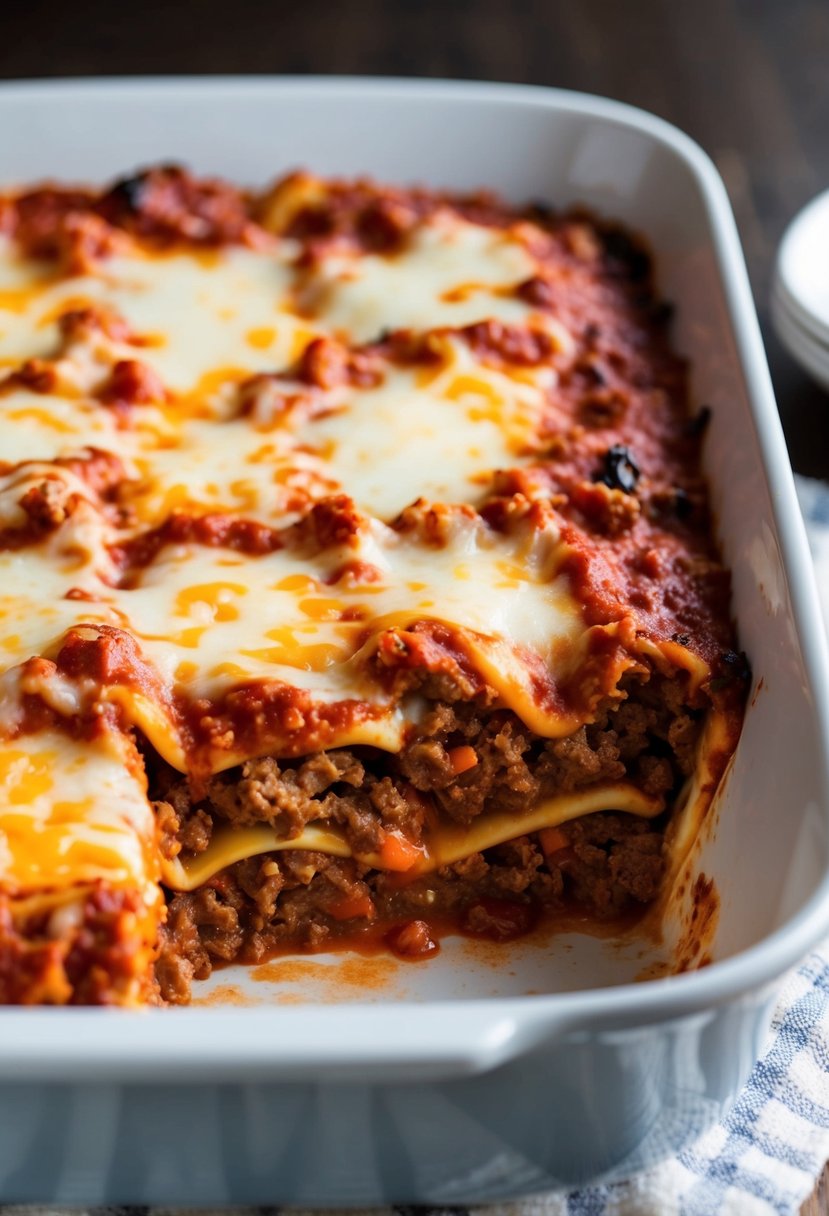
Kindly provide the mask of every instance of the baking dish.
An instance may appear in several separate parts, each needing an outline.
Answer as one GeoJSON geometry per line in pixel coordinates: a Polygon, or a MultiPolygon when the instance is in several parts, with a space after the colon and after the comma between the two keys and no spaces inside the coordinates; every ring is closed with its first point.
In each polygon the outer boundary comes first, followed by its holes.
{"type": "Polygon", "coordinates": [[[617,1176],[674,1151],[723,1113],[761,1048],[778,978],[829,928],[829,794],[825,649],[807,551],[734,226],[720,180],[699,148],[657,119],[612,103],[543,89],[422,82],[214,79],[7,85],[0,90],[4,183],[38,179],[101,180],[151,161],[182,159],[196,168],[256,184],[300,163],[318,171],[458,188],[488,185],[510,198],[586,204],[647,234],[655,250],[661,290],[678,305],[674,341],[692,361],[694,398],[714,409],[705,455],[723,549],[734,574],[734,609],[756,679],[740,748],[666,922],[666,952],[711,954],[711,967],[645,983],[631,981],[659,968],[660,959],[637,940],[618,945],[578,934],[491,954],[450,939],[438,960],[418,967],[373,960],[316,960],[217,974],[195,1008],[137,1013],[75,1010],[0,1010],[0,1197],[4,1202],[362,1204],[380,1202],[468,1203],[617,1176]],[[690,933],[691,891],[699,875],[713,881],[720,903],[715,935],[701,943],[690,933]]]}

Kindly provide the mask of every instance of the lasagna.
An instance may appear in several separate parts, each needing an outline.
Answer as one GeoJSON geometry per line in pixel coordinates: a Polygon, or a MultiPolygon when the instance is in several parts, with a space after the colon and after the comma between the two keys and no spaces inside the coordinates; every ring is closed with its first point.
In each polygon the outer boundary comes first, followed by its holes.
{"type": "Polygon", "coordinates": [[[618,226],[536,205],[514,208],[485,193],[463,196],[293,174],[263,192],[247,191],[164,164],[99,190],[46,185],[0,198],[0,998],[4,1003],[177,1004],[218,964],[255,962],[284,950],[334,949],[370,939],[405,957],[428,958],[446,930],[506,940],[557,914],[608,920],[657,905],[705,813],[738,737],[747,675],[729,620],[729,579],[715,548],[698,454],[707,411],[689,409],[685,365],[671,350],[645,246],[618,226]]]}

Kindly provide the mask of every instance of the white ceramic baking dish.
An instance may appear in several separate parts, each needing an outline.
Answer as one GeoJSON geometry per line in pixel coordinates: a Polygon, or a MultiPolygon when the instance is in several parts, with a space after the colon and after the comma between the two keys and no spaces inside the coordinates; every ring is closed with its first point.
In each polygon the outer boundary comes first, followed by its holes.
{"type": "MultiPolygon", "coordinates": [[[[736,232],[722,183],[705,155],[680,132],[641,112],[594,98],[536,88],[363,80],[251,78],[13,84],[0,87],[0,177],[9,184],[47,177],[96,182],[152,161],[181,159],[195,168],[258,184],[292,167],[454,188],[490,186],[512,199],[585,204],[647,233],[656,253],[661,290],[676,303],[675,341],[692,361],[695,399],[713,407],[706,457],[722,544],[734,576],[734,611],[756,677],[745,729],[727,785],[690,865],[713,879],[722,901],[708,967],[662,980],[633,983],[655,959],[639,943],[620,947],[576,935],[490,954],[450,940],[437,960],[419,965],[327,959],[272,968],[252,980],[224,971],[193,1009],[143,1012],[0,1010],[0,1200],[52,1202],[364,1204],[381,1201],[449,1203],[480,1201],[627,1173],[677,1149],[724,1112],[761,1049],[777,981],[829,927],[829,716],[824,643],[806,544],[736,232]]],[[[668,950],[687,927],[688,905],[677,900],[666,928],[668,950]]]]}

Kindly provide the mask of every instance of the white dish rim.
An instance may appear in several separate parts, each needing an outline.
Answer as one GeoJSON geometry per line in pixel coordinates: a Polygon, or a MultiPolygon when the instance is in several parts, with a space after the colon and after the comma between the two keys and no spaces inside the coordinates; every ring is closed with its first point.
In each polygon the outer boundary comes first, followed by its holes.
{"type": "MultiPolygon", "coordinates": [[[[468,1069],[498,1062],[511,1039],[506,1022],[521,1023],[530,1012],[550,1028],[645,1024],[693,1014],[772,983],[804,956],[829,929],[829,873],[803,907],[783,925],[756,944],[706,968],[657,981],[550,995],[410,1004],[333,1006],[322,1009],[197,1009],[127,1012],[108,1018],[102,1010],[0,1010],[0,1027],[15,1056],[0,1051],[0,1075],[73,1067],[76,1061],[86,1077],[93,1075],[96,1063],[110,1069],[119,1063],[175,1058],[182,1069],[245,1067],[255,1054],[258,1069],[299,1063],[276,1026],[332,1026],[331,1019],[355,1025],[382,1009],[383,1033],[379,1046],[363,1036],[326,1044],[318,1056],[319,1068],[339,1061],[356,1069],[397,1059],[447,1061],[449,1047],[420,1037],[407,1050],[412,1008],[435,1010],[437,1027],[453,1007],[463,1009],[468,1019],[469,1044],[453,1043],[468,1069]],[[44,1037],[44,1019],[70,1018],[72,1041],[44,1037]],[[207,1021],[213,1030],[209,1040],[193,1030],[207,1021]],[[231,1026],[237,1032],[244,1023],[244,1040],[233,1036],[231,1026]]],[[[328,76],[217,76],[19,80],[0,84],[0,102],[41,95],[56,102],[75,93],[96,96],[163,91],[179,94],[255,92],[338,96],[370,93],[375,98],[459,97],[510,106],[532,101],[639,130],[683,159],[699,184],[741,367],[748,387],[791,596],[792,614],[806,665],[812,673],[827,672],[827,648],[809,550],[773,393],[742,251],[724,185],[710,158],[693,140],[664,120],[626,104],[586,94],[540,86],[411,78],[328,76]]],[[[824,738],[829,739],[829,681],[813,677],[811,687],[817,721],[824,738]]]]}

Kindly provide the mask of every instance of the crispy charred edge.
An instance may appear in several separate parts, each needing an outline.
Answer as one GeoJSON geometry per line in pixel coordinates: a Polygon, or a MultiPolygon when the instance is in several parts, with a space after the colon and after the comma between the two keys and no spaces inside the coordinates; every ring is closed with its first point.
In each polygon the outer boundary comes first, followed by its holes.
{"type": "MultiPolygon", "coordinates": [[[[365,181],[324,183],[301,174],[292,175],[257,197],[217,178],[199,178],[178,164],[151,167],[117,181],[103,192],[47,185],[4,198],[0,207],[0,227],[34,257],[61,259],[73,269],[83,269],[90,261],[115,251],[122,231],[163,248],[174,245],[217,246],[242,243],[257,245],[268,232],[299,239],[307,249],[318,248],[321,241],[343,240],[366,252],[391,251],[416,223],[443,207],[451,207],[470,221],[503,227],[515,222],[515,211],[488,194],[454,195],[425,190],[399,190],[365,181]]],[[[540,212],[528,207],[525,216],[539,218],[540,212]]]]}
{"type": "Polygon", "coordinates": [[[14,1005],[141,1005],[158,999],[153,967],[156,949],[155,924],[148,924],[148,914],[140,892],[110,887],[101,882],[92,888],[58,897],[48,893],[19,903],[0,893],[0,1003],[14,1005]]]}
{"type": "MultiPolygon", "coordinates": [[[[433,702],[425,725],[397,757],[358,747],[287,760],[264,758],[200,783],[190,782],[150,757],[150,796],[155,798],[163,846],[169,856],[206,849],[216,825],[272,824],[290,835],[321,819],[340,828],[356,855],[380,852],[389,834],[417,847],[439,819],[470,825],[490,808],[520,810],[543,797],[626,778],[667,801],[669,810],[653,822],[610,810],[516,840],[415,879],[372,869],[368,864],[301,850],[257,856],[231,866],[194,893],[171,895],[159,966],[160,986],[167,1000],[185,1000],[190,978],[204,978],[211,966],[237,958],[251,962],[284,948],[317,949],[368,931],[381,939],[412,921],[437,924],[500,939],[528,930],[540,915],[574,907],[589,917],[611,919],[654,903],[667,863],[664,834],[676,796],[695,765],[706,697],[689,697],[684,674],[669,681],[653,673],[650,684],[641,675],[625,679],[625,699],[572,736],[554,742],[537,738],[512,715],[468,700],[459,684],[446,678],[424,682],[424,693],[453,699],[433,702]]],[[[417,940],[431,953],[435,934],[417,929],[403,936],[412,954],[417,940]]]]}
{"type": "MultiPolygon", "coordinates": [[[[560,233],[567,252],[580,259],[594,254],[597,237],[612,272],[641,283],[648,277],[649,260],[645,244],[614,224],[602,224],[578,209],[559,213],[544,203],[508,204],[492,191],[461,193],[419,187],[401,188],[365,179],[322,180],[302,171],[289,174],[264,191],[253,194],[219,178],[200,178],[178,163],[150,166],[118,180],[103,190],[71,188],[48,183],[34,189],[7,194],[0,201],[0,228],[34,257],[64,259],[76,270],[116,249],[122,232],[163,248],[178,244],[212,247],[242,243],[259,245],[267,233],[290,238],[301,243],[306,257],[316,257],[335,246],[370,253],[390,253],[400,248],[415,226],[447,208],[470,223],[499,228],[528,226],[531,234],[560,233]]],[[[530,281],[525,290],[543,305],[544,286],[530,281]]]]}

